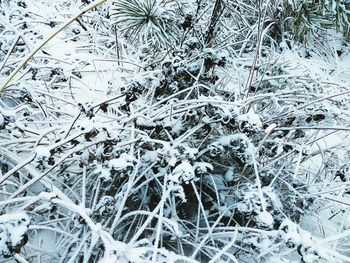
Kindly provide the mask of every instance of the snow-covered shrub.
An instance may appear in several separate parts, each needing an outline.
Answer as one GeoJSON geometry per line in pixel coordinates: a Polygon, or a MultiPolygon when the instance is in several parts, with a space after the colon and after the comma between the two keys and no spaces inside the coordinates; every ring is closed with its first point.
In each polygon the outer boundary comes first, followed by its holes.
{"type": "MultiPolygon", "coordinates": [[[[344,245],[330,243],[341,240],[348,244],[348,214],[349,145],[345,139],[349,124],[348,107],[349,103],[348,80],[343,76],[338,58],[328,54],[327,42],[323,45],[326,55],[292,41],[290,26],[289,17],[300,9],[301,1],[146,1],[132,0],[128,1],[112,1],[79,17],[68,27],[64,27],[58,36],[38,51],[0,94],[0,208],[6,216],[16,211],[30,213],[31,223],[26,218],[18,233],[7,223],[0,226],[5,236],[2,255],[35,262],[37,256],[48,262],[272,262],[277,259],[281,262],[338,262],[349,260],[344,245]],[[287,28],[274,28],[276,22],[286,24],[287,28]],[[30,241],[21,251],[27,234],[30,241]]],[[[0,5],[1,67],[0,78],[3,83],[32,46],[41,42],[48,32],[34,25],[39,22],[47,29],[57,30],[70,13],[103,1],[58,1],[50,4],[46,1],[3,1],[0,5]],[[37,18],[38,7],[47,7],[48,11],[37,18]],[[23,32],[24,38],[16,40],[16,31],[23,32]]],[[[337,27],[346,33],[345,25],[337,27]]]]}

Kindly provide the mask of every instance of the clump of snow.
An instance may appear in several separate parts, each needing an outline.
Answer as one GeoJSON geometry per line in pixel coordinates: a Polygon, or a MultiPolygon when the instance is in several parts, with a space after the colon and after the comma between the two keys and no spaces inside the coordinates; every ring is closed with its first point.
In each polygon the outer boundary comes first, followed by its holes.
{"type": "Polygon", "coordinates": [[[248,112],[249,113],[239,115],[237,118],[238,121],[240,126],[240,129],[244,131],[244,130],[251,131],[256,131],[254,132],[261,130],[262,126],[262,123],[258,114],[257,114],[252,111],[248,112]]]}
{"type": "Polygon", "coordinates": [[[77,125],[79,126],[82,131],[87,132],[85,133],[92,131],[92,130],[97,128],[96,123],[94,119],[84,118],[80,120],[77,125]]]}
{"type": "Polygon", "coordinates": [[[43,146],[38,146],[35,148],[36,158],[41,159],[49,158],[51,156],[50,149],[49,147],[43,146]]]}
{"type": "Polygon", "coordinates": [[[173,181],[177,183],[183,182],[188,183],[193,179],[195,178],[195,172],[193,166],[187,161],[182,161],[179,165],[175,167],[172,174],[169,178],[173,181]]]}
{"type": "Polygon", "coordinates": [[[318,238],[312,235],[307,231],[303,229],[298,225],[286,218],[282,223],[279,230],[279,237],[290,247],[297,247],[299,253],[302,258],[303,262],[311,263],[316,262],[341,262],[336,259],[337,252],[330,248],[320,243],[318,238]]]}
{"type": "Polygon", "coordinates": [[[263,211],[259,213],[257,217],[260,222],[264,224],[269,226],[273,225],[274,221],[273,217],[270,213],[266,211],[263,211]]]}
{"type": "Polygon", "coordinates": [[[137,117],[136,120],[136,124],[142,126],[144,126],[150,128],[155,127],[157,124],[153,121],[148,119],[143,116],[139,117],[137,117]]]}
{"type": "Polygon", "coordinates": [[[103,181],[110,181],[112,179],[111,176],[111,169],[105,165],[99,164],[95,164],[94,174],[98,175],[103,181]]]}
{"type": "Polygon", "coordinates": [[[134,167],[135,158],[133,156],[123,152],[119,158],[115,158],[111,160],[110,160],[108,164],[110,168],[114,168],[113,169],[118,171],[123,170],[134,167]]]}
{"type": "Polygon", "coordinates": [[[157,161],[158,157],[158,155],[157,151],[148,151],[142,156],[142,160],[146,162],[153,162],[157,161]]]}
{"type": "Polygon", "coordinates": [[[8,257],[12,255],[17,251],[15,247],[21,243],[28,228],[30,221],[29,217],[24,213],[14,213],[10,214],[0,215],[0,260],[1,256],[8,257]]]}
{"type": "Polygon", "coordinates": [[[224,176],[226,181],[229,181],[227,182],[233,181],[234,177],[234,174],[232,170],[226,170],[228,171],[224,174],[226,175],[224,176]]]}
{"type": "MultiPolygon", "coordinates": [[[[142,239],[133,244],[126,244],[118,241],[114,241],[107,243],[105,242],[106,249],[103,258],[98,263],[129,263],[133,262],[137,263],[146,262],[169,263],[174,263],[184,259],[186,257],[181,257],[170,251],[166,249],[162,248],[154,248],[150,243],[148,239],[142,239]],[[155,256],[154,261],[151,259],[155,256]]],[[[188,261],[194,263],[198,261],[188,259],[188,261]]]]}
{"type": "Polygon", "coordinates": [[[164,163],[165,161],[169,166],[174,167],[180,158],[180,152],[169,144],[170,143],[164,143],[162,148],[158,149],[157,150],[158,156],[159,156],[164,159],[164,163]]]}

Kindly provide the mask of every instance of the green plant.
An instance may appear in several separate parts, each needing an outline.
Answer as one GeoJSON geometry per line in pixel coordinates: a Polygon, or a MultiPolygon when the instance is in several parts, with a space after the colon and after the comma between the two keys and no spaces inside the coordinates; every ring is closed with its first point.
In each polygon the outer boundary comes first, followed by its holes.
{"type": "Polygon", "coordinates": [[[296,0],[292,1],[284,1],[284,7],[285,17],[290,17],[289,22],[287,22],[287,29],[291,30],[298,41],[305,43],[309,37],[319,32],[322,32],[327,29],[334,29],[343,33],[344,37],[349,38],[350,36],[350,2],[346,0],[309,0],[303,1],[296,0]]]}
{"type": "Polygon", "coordinates": [[[122,34],[127,38],[142,44],[149,44],[157,46],[165,44],[170,44],[174,37],[175,31],[175,21],[172,2],[166,2],[155,0],[122,0],[114,2],[110,9],[111,22],[118,25],[122,34]]]}

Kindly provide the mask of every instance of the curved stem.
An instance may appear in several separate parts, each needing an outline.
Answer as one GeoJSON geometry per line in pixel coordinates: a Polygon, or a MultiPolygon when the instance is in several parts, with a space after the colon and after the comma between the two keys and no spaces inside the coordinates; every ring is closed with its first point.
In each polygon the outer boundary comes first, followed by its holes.
{"type": "Polygon", "coordinates": [[[88,6],[79,12],[62,25],[45,39],[33,50],[26,56],[16,68],[10,75],[5,82],[0,88],[0,93],[6,88],[11,81],[15,78],[17,74],[28,62],[36,53],[40,50],[52,39],[62,31],[73,22],[84,14],[95,8],[103,3],[107,1],[108,0],[96,0],[88,6]]]}

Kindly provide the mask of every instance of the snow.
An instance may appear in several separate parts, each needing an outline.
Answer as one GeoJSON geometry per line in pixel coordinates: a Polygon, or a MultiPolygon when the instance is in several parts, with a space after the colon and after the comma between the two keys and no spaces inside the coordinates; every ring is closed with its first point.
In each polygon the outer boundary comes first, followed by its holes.
{"type": "Polygon", "coordinates": [[[233,180],[234,179],[234,175],[233,171],[229,170],[225,173],[225,180],[229,182],[233,180]]]}
{"type": "Polygon", "coordinates": [[[172,176],[169,178],[176,183],[182,182],[183,180],[186,184],[187,183],[193,179],[195,178],[195,174],[193,166],[187,161],[182,161],[181,163],[174,168],[172,176]]]}
{"type": "Polygon", "coordinates": [[[274,222],[273,216],[268,212],[267,211],[263,211],[258,214],[258,220],[264,224],[267,225],[272,225],[274,222]]]}
{"type": "Polygon", "coordinates": [[[43,146],[37,146],[35,149],[36,157],[40,159],[41,158],[47,158],[51,156],[50,149],[49,147],[43,146]]]}
{"type": "Polygon", "coordinates": [[[283,210],[283,205],[280,199],[272,188],[268,187],[263,187],[262,190],[263,193],[269,197],[273,204],[275,206],[279,209],[283,210]]]}
{"type": "Polygon", "coordinates": [[[4,124],[4,118],[3,114],[0,113],[0,126],[1,128],[4,124]]]}
{"type": "Polygon", "coordinates": [[[2,256],[11,256],[13,248],[19,244],[22,240],[25,233],[27,232],[30,221],[29,217],[24,213],[13,213],[9,214],[0,215],[0,260],[2,256]]]}
{"type": "Polygon", "coordinates": [[[95,164],[96,168],[94,170],[94,174],[99,175],[99,179],[100,178],[105,181],[108,181],[112,179],[111,177],[111,173],[110,168],[107,167],[100,164],[95,164]]]}
{"type": "Polygon", "coordinates": [[[12,222],[10,221],[25,222],[29,222],[29,217],[24,213],[10,213],[8,214],[0,215],[0,224],[7,223],[12,222]]]}
{"type": "Polygon", "coordinates": [[[110,168],[114,168],[113,169],[118,171],[121,170],[125,170],[125,169],[134,167],[134,166],[133,162],[135,161],[133,156],[130,155],[126,153],[122,153],[120,157],[119,158],[115,158],[111,160],[110,160],[108,164],[110,168]]]}
{"type": "Polygon", "coordinates": [[[251,111],[246,114],[242,114],[237,117],[237,120],[241,122],[247,122],[253,129],[260,130],[262,126],[262,123],[258,114],[257,114],[252,111],[251,111]]]}
{"type": "Polygon", "coordinates": [[[234,135],[224,136],[220,138],[220,139],[216,144],[220,145],[227,146],[231,145],[231,142],[240,141],[249,141],[248,137],[246,135],[242,134],[236,134],[234,135]]]}
{"type": "Polygon", "coordinates": [[[267,134],[270,134],[277,126],[277,124],[276,123],[272,123],[272,124],[268,126],[265,130],[266,135],[267,134]]]}
{"type": "MultiPolygon", "coordinates": [[[[293,17],[283,5],[293,5],[296,10],[303,1],[275,1],[276,7],[267,1],[258,7],[258,1],[227,2],[217,21],[213,21],[219,1],[156,1],[153,16],[145,22],[144,14],[131,20],[127,9],[134,6],[131,12],[145,12],[148,1],[108,1],[78,18],[36,53],[0,93],[0,177],[6,175],[1,184],[0,199],[0,261],[23,257],[23,261],[34,262],[38,258],[43,262],[69,261],[74,262],[133,263],[191,262],[216,260],[220,262],[251,261],[253,257],[258,262],[348,262],[349,218],[349,109],[350,60],[348,40],[339,32],[329,28],[307,39],[307,43],[298,43],[292,32],[293,17]],[[272,21],[270,30],[258,30],[257,15],[260,8],[264,13],[261,23],[265,26],[272,21]],[[208,28],[212,26],[215,34],[209,44],[208,28]],[[262,40],[258,50],[255,39],[262,40]],[[24,245],[26,234],[29,238],[28,245],[24,245]],[[291,17],[282,23],[279,18],[291,17]],[[232,232],[239,233],[233,241],[232,232]],[[288,32],[282,32],[281,23],[288,32]]],[[[85,0],[2,0],[0,6],[0,82],[4,84],[9,75],[30,51],[83,8],[85,0]]],[[[332,12],[338,7],[347,8],[344,1],[329,0],[332,12]]],[[[322,25],[304,17],[314,29],[322,25]]]]}
{"type": "Polygon", "coordinates": [[[142,159],[146,162],[153,162],[157,161],[158,157],[158,155],[157,151],[148,151],[143,155],[142,159]]]}

